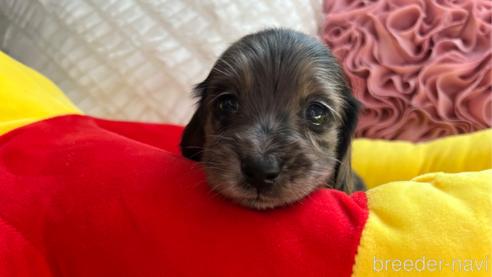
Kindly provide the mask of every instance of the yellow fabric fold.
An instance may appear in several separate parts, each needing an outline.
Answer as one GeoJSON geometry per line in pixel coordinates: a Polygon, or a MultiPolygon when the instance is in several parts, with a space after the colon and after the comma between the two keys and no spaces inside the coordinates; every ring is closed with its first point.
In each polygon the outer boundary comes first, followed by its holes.
{"type": "Polygon", "coordinates": [[[354,140],[352,159],[354,169],[362,178],[369,189],[383,184],[396,181],[406,181],[423,174],[434,172],[456,173],[470,171],[480,171],[492,168],[491,165],[492,131],[488,129],[473,133],[461,135],[452,136],[423,143],[415,144],[409,142],[360,139],[354,140]]]}
{"type": "Polygon", "coordinates": [[[420,176],[411,181],[390,183],[367,191],[369,217],[362,235],[353,271],[354,276],[491,276],[492,271],[491,256],[491,196],[492,170],[452,174],[442,173],[432,173],[420,176]]]}
{"type": "Polygon", "coordinates": [[[0,135],[19,127],[41,120],[57,116],[69,114],[83,114],[63,93],[60,89],[44,76],[16,61],[0,51],[0,135]]]}

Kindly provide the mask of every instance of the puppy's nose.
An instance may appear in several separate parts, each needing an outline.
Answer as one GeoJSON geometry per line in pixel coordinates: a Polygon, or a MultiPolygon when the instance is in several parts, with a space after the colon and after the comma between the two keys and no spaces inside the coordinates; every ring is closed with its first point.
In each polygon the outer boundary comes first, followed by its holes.
{"type": "Polygon", "coordinates": [[[276,177],[280,174],[281,168],[279,164],[275,159],[271,158],[264,157],[256,158],[250,157],[243,159],[241,167],[243,174],[245,177],[247,182],[257,189],[259,190],[263,188],[272,184],[276,177]]]}

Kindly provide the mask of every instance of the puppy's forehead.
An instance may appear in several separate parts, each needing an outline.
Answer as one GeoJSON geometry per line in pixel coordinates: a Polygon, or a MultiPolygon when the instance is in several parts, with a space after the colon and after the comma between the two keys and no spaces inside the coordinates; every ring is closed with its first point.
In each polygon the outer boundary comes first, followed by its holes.
{"type": "Polygon", "coordinates": [[[329,98],[330,87],[341,82],[336,79],[341,77],[339,66],[325,46],[315,39],[298,32],[285,31],[275,31],[247,36],[230,47],[219,59],[214,68],[217,77],[217,81],[238,95],[242,102],[255,102],[258,106],[262,103],[271,109],[277,107],[287,107],[305,100],[313,93],[324,94],[329,98]]]}

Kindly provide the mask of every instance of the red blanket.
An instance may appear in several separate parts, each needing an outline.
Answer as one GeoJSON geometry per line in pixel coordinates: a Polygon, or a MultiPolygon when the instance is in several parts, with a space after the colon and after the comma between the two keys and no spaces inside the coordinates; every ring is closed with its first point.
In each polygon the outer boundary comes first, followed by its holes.
{"type": "Polygon", "coordinates": [[[262,212],[249,210],[234,204],[210,191],[200,165],[180,156],[177,147],[182,128],[177,126],[107,121],[84,116],[71,115],[41,121],[12,131],[0,137],[0,276],[267,276],[350,276],[362,230],[368,216],[365,194],[360,192],[350,196],[334,190],[322,189],[301,202],[288,207],[262,212]]]}

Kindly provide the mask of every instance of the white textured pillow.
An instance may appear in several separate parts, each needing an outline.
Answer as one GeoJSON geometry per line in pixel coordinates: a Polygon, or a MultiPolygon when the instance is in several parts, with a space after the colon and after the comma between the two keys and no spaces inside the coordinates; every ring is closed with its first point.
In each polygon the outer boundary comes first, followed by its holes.
{"type": "Polygon", "coordinates": [[[321,0],[252,1],[232,0],[201,1],[180,0],[0,0],[0,50],[47,76],[59,86],[77,106],[90,115],[112,119],[131,120],[185,124],[190,118],[194,108],[190,93],[192,86],[204,79],[218,55],[231,43],[244,35],[265,27],[278,26],[290,27],[313,35],[317,34],[319,23],[322,19],[321,0]]]}

